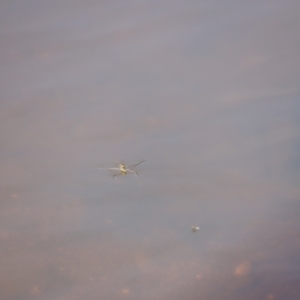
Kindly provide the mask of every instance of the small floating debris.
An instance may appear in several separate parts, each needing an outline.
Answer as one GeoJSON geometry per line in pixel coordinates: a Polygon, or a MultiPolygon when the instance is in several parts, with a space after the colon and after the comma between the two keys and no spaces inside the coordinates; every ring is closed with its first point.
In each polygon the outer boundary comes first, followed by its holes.
{"type": "Polygon", "coordinates": [[[196,226],[192,226],[191,228],[194,233],[198,231],[199,231],[200,227],[196,226]]]}
{"type": "Polygon", "coordinates": [[[137,166],[144,162],[146,160],[143,160],[138,163],[128,166],[125,165],[122,161],[118,163],[117,167],[113,168],[108,168],[98,167],[99,169],[103,169],[108,170],[116,173],[114,174],[113,175],[113,179],[117,176],[130,174],[134,174],[138,176],[138,173],[133,169],[137,166]]]}

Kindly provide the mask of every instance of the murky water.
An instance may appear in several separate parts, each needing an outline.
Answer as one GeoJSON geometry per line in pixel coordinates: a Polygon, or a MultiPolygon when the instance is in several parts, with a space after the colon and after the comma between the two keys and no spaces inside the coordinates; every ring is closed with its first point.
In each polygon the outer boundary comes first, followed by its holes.
{"type": "Polygon", "coordinates": [[[97,1],[61,1],[13,0],[0,4],[0,76],[1,80],[0,101],[0,300],[46,299],[87,299],[188,299],[299,299],[300,255],[300,95],[299,82],[300,78],[299,1],[97,1]],[[119,176],[113,179],[109,171],[97,169],[98,165],[114,168],[116,159],[133,165],[143,159],[147,160],[136,168],[140,176],[119,176]],[[196,232],[192,232],[192,225],[201,228],[196,232]]]}

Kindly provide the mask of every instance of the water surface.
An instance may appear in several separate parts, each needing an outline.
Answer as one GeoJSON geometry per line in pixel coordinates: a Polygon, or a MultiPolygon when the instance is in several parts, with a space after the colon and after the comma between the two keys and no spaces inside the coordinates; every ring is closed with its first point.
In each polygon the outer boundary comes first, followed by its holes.
{"type": "Polygon", "coordinates": [[[0,99],[0,299],[11,300],[43,299],[188,299],[299,299],[300,255],[300,187],[300,119],[299,84],[300,76],[299,1],[152,1],[77,1],[52,2],[29,0],[13,0],[0,5],[0,76],[1,82],[0,99]],[[118,176],[114,180],[108,171],[97,169],[98,165],[113,167],[117,159],[133,165],[143,159],[147,160],[137,168],[140,176],[118,176]],[[199,232],[192,232],[192,226],[200,226],[199,232]]]}

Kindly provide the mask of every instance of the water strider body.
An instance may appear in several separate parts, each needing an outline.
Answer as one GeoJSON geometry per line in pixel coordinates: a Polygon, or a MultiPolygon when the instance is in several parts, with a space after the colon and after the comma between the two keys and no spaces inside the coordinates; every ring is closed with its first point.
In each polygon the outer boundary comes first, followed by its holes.
{"type": "Polygon", "coordinates": [[[118,166],[115,168],[108,168],[98,167],[101,169],[105,169],[110,171],[117,172],[117,173],[113,175],[113,179],[117,176],[130,174],[134,174],[138,176],[138,173],[134,170],[133,169],[137,166],[145,161],[144,159],[143,161],[139,162],[139,163],[128,166],[126,166],[123,162],[119,162],[118,166]]]}

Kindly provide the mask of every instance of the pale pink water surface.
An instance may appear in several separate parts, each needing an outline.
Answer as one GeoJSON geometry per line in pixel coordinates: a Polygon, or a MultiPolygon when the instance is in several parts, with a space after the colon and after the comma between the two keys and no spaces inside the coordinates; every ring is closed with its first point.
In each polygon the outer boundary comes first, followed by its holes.
{"type": "Polygon", "coordinates": [[[62,300],[131,299],[135,300],[262,299],[300,299],[300,66],[300,1],[220,1],[155,1],[149,0],[109,1],[73,0],[59,1],[11,0],[0,3],[0,300],[62,300]],[[132,165],[144,159],[145,163],[138,166],[139,177],[131,175],[112,178],[109,171],[97,169],[98,165],[113,167],[118,159],[132,165]],[[199,226],[199,230],[193,233],[192,226],[199,226]]]}

